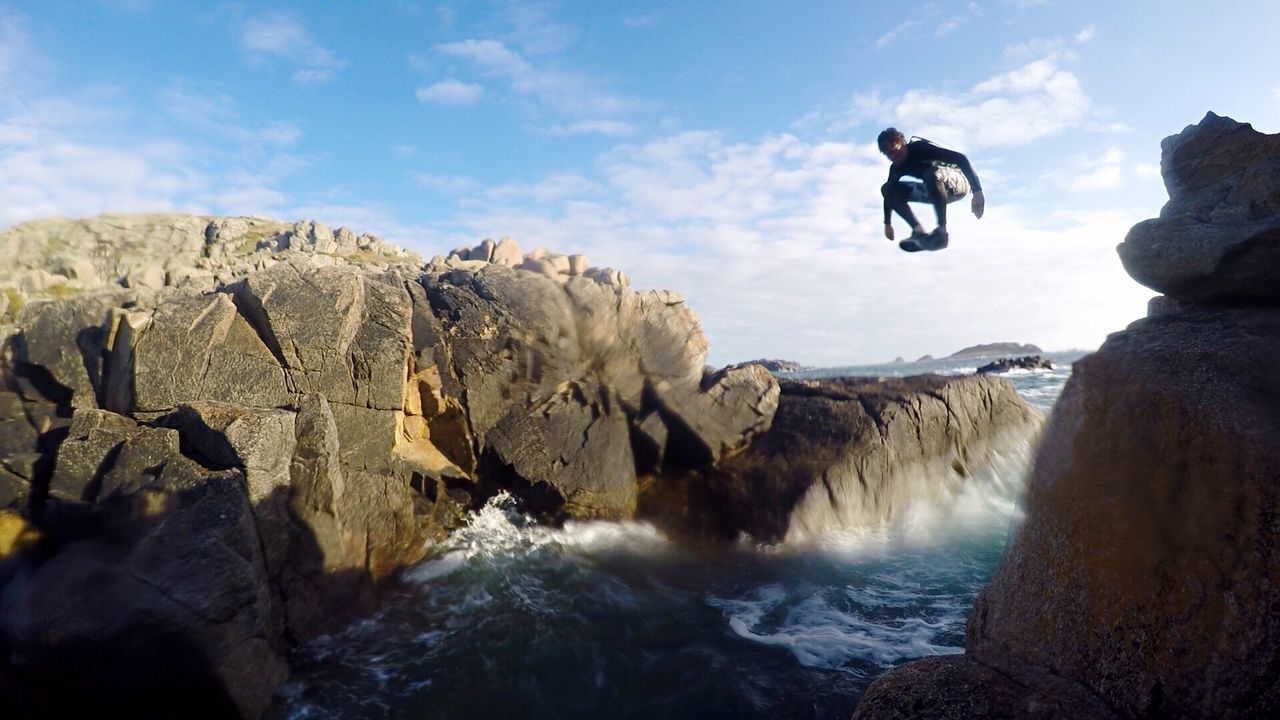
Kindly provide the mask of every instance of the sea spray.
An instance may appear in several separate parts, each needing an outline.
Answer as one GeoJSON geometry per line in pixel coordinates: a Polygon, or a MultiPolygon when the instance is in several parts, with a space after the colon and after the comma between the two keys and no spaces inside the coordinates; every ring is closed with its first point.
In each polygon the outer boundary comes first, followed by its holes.
{"type": "Polygon", "coordinates": [[[785,541],[791,545],[819,541],[830,534],[849,530],[862,531],[892,524],[916,525],[914,534],[930,534],[931,516],[969,513],[978,522],[987,522],[990,514],[982,511],[984,506],[994,505],[1011,511],[1023,488],[1023,483],[1042,423],[1038,420],[1033,423],[1006,431],[990,442],[971,444],[965,458],[955,456],[925,463],[914,463],[895,468],[889,477],[867,479],[884,471],[863,468],[861,458],[852,458],[827,470],[822,483],[815,483],[807,492],[791,515],[785,541]]]}

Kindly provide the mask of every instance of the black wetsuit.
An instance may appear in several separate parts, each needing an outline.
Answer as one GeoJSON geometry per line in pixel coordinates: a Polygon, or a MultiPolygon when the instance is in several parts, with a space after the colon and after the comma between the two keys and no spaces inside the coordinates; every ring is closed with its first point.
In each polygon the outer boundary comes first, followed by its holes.
{"type": "Polygon", "coordinates": [[[946,225],[946,203],[963,197],[964,193],[956,195],[951,192],[938,171],[939,166],[951,166],[957,168],[964,176],[973,192],[981,192],[980,182],[969,161],[965,155],[936,145],[926,140],[918,139],[906,144],[906,155],[902,162],[890,165],[888,180],[881,188],[884,199],[884,221],[887,226],[891,221],[891,211],[896,211],[913,227],[919,225],[907,201],[928,201],[934,206],[939,225],[946,225]],[[912,196],[919,184],[902,180],[903,175],[921,178],[928,197],[912,196]]]}

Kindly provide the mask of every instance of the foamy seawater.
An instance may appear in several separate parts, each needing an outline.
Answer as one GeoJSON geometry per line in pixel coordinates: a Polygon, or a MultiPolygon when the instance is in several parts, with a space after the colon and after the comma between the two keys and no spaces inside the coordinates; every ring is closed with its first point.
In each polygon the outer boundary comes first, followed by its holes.
{"type": "MultiPolygon", "coordinates": [[[[497,497],[424,561],[404,574],[408,590],[393,599],[379,615],[302,648],[295,658],[296,671],[270,715],[277,718],[847,718],[869,682],[889,668],[920,657],[962,652],[967,614],[998,560],[1010,531],[1021,519],[1020,501],[1032,448],[1025,442],[1008,449],[963,486],[911,506],[890,525],[834,530],[802,545],[713,547],[673,542],[645,523],[582,522],[551,529],[533,524],[510,497],[497,497]]],[[[1032,405],[1050,409],[1071,369],[1057,356],[1058,369],[1007,376],[1032,405]]],[[[927,368],[898,365],[805,373],[880,375],[967,371],[964,366],[936,363],[927,368]]]]}

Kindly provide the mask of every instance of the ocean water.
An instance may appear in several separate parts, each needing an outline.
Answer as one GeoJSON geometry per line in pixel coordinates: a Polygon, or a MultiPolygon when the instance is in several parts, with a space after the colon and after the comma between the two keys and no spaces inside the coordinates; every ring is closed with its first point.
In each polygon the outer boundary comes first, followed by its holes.
{"type": "MultiPolygon", "coordinates": [[[[550,529],[530,522],[512,498],[501,495],[471,517],[471,522],[404,575],[405,587],[375,616],[298,650],[293,675],[270,715],[293,720],[316,718],[848,718],[868,683],[888,669],[920,657],[963,652],[965,620],[978,590],[987,582],[1017,522],[1032,448],[1025,442],[1009,449],[958,491],[918,503],[885,526],[837,529],[802,545],[699,545],[673,541],[645,523],[581,522],[550,529]]],[[[1016,372],[1006,376],[1031,405],[1049,411],[1080,353],[1048,355],[1058,365],[1053,371],[1016,372]]],[[[982,361],[940,361],[879,366],[819,369],[786,374],[795,377],[971,373],[982,361]]]]}

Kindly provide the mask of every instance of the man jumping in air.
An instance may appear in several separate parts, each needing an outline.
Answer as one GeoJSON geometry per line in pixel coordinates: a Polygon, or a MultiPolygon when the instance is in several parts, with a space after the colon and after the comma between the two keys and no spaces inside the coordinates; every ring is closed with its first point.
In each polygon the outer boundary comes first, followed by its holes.
{"type": "Polygon", "coordinates": [[[904,251],[939,250],[947,247],[949,238],[946,228],[946,205],[962,198],[972,189],[971,210],[978,219],[982,217],[985,203],[980,181],[965,155],[936,145],[927,140],[918,138],[908,143],[902,132],[892,127],[881,132],[878,137],[879,148],[891,161],[888,180],[882,187],[884,202],[884,234],[890,241],[895,240],[891,220],[891,212],[897,212],[912,228],[912,236],[899,244],[904,251]],[[909,206],[909,202],[933,204],[939,226],[928,234],[909,206]],[[915,177],[920,180],[902,180],[903,176],[915,177]]]}

